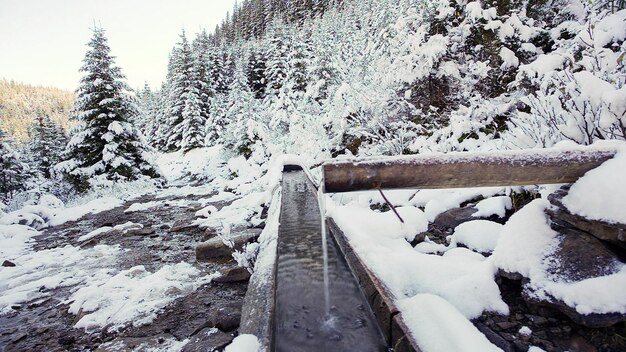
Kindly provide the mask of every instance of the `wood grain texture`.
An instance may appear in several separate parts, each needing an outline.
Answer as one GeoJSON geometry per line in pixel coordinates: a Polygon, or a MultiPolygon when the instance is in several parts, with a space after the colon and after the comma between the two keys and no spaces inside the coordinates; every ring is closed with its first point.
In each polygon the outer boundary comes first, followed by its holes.
{"type": "Polygon", "coordinates": [[[547,150],[491,153],[459,153],[421,156],[378,158],[370,160],[336,161],[328,162],[323,165],[323,177],[324,193],[334,193],[375,189],[378,184],[383,189],[418,188],[425,189],[500,186],[520,186],[524,185],[569,183],[573,182],[590,170],[615,156],[616,150],[581,149],[572,151],[547,150]]]}

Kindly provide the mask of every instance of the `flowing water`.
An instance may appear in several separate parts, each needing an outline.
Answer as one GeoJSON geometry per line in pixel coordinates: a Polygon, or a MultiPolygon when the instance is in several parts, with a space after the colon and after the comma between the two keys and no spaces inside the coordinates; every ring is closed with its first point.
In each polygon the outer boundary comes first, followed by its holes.
{"type": "Polygon", "coordinates": [[[318,198],[318,202],[320,209],[321,232],[322,236],[321,236],[323,256],[323,270],[324,288],[325,310],[326,316],[330,318],[331,317],[330,310],[329,278],[328,265],[328,253],[327,228],[325,220],[326,209],[325,204],[325,197],[321,187],[320,187],[317,194],[318,198]]]}
{"type": "Polygon", "coordinates": [[[363,352],[388,350],[372,312],[357,282],[330,235],[323,241],[320,210],[314,187],[301,170],[283,173],[283,190],[278,245],[275,328],[274,339],[275,351],[285,352],[324,351],[358,351],[363,352]]]}

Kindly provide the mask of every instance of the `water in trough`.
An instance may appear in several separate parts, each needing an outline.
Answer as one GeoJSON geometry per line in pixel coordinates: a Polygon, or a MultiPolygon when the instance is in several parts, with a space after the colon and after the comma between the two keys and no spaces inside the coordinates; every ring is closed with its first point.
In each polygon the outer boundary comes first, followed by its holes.
{"type": "Polygon", "coordinates": [[[292,171],[283,173],[283,191],[278,246],[276,301],[276,312],[274,324],[274,351],[286,352],[325,351],[339,352],[344,351],[389,351],[369,306],[357,282],[333,240],[327,237],[326,244],[328,255],[327,278],[328,285],[329,315],[326,310],[324,280],[324,263],[320,209],[317,200],[315,189],[302,171],[292,171]]]}

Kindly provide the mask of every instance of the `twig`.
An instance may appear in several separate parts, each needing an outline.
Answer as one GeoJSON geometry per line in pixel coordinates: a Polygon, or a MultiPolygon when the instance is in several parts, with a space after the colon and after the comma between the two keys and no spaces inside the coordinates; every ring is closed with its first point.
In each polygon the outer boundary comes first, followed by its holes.
{"type": "Polygon", "coordinates": [[[404,221],[399,214],[395,208],[386,197],[383,192],[380,186],[382,185],[376,181],[373,185],[380,193],[386,203],[395,214],[397,216],[401,223],[404,223],[404,221]]]}

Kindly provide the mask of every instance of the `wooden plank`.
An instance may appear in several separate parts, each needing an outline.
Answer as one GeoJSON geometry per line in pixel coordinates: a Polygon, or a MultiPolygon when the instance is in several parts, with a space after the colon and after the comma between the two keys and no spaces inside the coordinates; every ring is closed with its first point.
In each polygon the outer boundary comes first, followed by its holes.
{"type": "Polygon", "coordinates": [[[414,188],[453,188],[499,186],[517,186],[539,184],[572,183],[588,171],[598,166],[615,155],[616,149],[603,149],[588,147],[581,147],[570,151],[554,149],[513,151],[490,153],[454,153],[434,155],[423,155],[355,160],[346,160],[326,162],[323,166],[323,184],[325,193],[334,193],[374,189],[378,187],[385,189],[414,188]]]}

